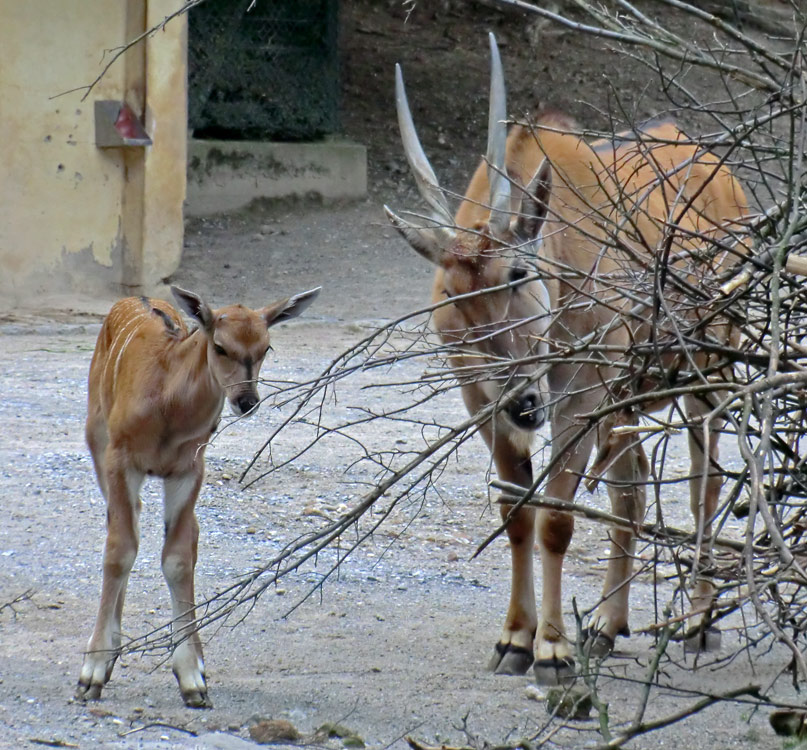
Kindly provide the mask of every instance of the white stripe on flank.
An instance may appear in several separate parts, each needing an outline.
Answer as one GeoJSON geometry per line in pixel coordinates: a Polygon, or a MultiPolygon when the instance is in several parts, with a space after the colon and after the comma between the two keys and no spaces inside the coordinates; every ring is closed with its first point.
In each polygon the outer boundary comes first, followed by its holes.
{"type": "MultiPolygon", "coordinates": [[[[131,321],[124,325],[114,338],[110,348],[114,348],[116,344],[124,334],[126,336],[125,340],[121,346],[118,354],[115,360],[113,374],[112,389],[114,390],[119,372],[121,359],[124,352],[139,328],[148,318],[141,317],[131,321]],[[134,329],[127,333],[127,330],[134,325],[134,329]]],[[[108,358],[104,370],[104,381],[106,380],[107,374],[107,369],[111,363],[108,358]]]]}

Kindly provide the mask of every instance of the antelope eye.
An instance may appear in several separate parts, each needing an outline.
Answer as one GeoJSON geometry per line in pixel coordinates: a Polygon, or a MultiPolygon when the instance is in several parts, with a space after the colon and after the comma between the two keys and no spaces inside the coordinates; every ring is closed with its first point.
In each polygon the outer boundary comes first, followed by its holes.
{"type": "Polygon", "coordinates": [[[227,356],[227,353],[225,349],[221,346],[217,344],[214,344],[214,350],[217,355],[222,356],[227,356]]]}
{"type": "Polygon", "coordinates": [[[520,266],[515,266],[510,269],[509,276],[509,282],[511,283],[520,281],[524,279],[528,274],[528,269],[524,267],[520,266]]]}

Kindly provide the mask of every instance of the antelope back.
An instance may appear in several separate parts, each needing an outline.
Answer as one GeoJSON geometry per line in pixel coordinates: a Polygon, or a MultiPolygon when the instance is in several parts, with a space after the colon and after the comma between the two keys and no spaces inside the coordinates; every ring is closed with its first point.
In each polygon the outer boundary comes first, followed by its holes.
{"type": "Polygon", "coordinates": [[[117,402],[130,400],[140,395],[146,385],[155,385],[162,390],[157,383],[167,347],[187,338],[188,330],[178,312],[169,304],[163,301],[144,297],[130,297],[115,303],[105,318],[94,352],[90,372],[89,393],[91,402],[96,399],[102,412],[108,418],[117,402]]]}

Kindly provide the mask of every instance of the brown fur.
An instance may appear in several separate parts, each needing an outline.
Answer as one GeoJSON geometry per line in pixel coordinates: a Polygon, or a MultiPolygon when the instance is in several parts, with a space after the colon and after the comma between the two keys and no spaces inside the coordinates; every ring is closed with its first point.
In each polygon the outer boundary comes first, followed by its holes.
{"type": "Polygon", "coordinates": [[[176,642],[172,665],[187,706],[209,706],[201,642],[195,629],[194,580],[199,529],[194,510],[203,477],[205,448],[218,422],[226,396],[238,415],[253,411],[259,404],[256,382],[269,342],[269,325],[300,313],[316,295],[318,289],[255,311],[238,304],[213,311],[195,294],[174,288],[175,295],[201,326],[190,334],[178,312],[164,301],[130,297],[114,304],[103,324],[90,367],[86,435],[102,493],[107,501],[107,534],[104,554],[102,591],[98,614],[79,677],[78,697],[96,699],[110,677],[121,645],[121,620],[127,580],[139,546],[140,487],[146,474],[163,478],[165,492],[162,567],[171,595],[176,642]]]}
{"type": "MultiPolygon", "coordinates": [[[[716,274],[737,259],[714,242],[731,243],[749,209],[741,186],[717,156],[690,144],[672,122],[653,123],[638,135],[597,142],[594,147],[573,133],[553,131],[575,127],[563,114],[547,110],[538,117],[535,129],[516,125],[507,137],[505,166],[512,180],[525,186],[547,160],[552,172],[548,214],[542,228],[537,260],[547,274],[546,285],[554,312],[577,303],[577,309],[563,311],[548,334],[557,345],[574,344],[636,304],[626,296],[607,305],[597,303],[612,293],[604,280],[650,270],[661,253],[686,282],[698,283],[698,274],[716,274]],[[575,269],[589,278],[553,279],[562,268],[575,269]]],[[[522,508],[508,522],[513,562],[513,582],[507,619],[491,665],[504,674],[526,670],[523,652],[534,648],[538,678],[546,678],[544,667],[559,674],[571,660],[572,648],[566,638],[561,610],[561,576],[563,557],[572,537],[573,519],[560,512],[522,508]],[[539,544],[543,566],[542,617],[538,620],[532,587],[532,539],[539,544]]],[[[605,365],[554,365],[548,376],[549,391],[557,399],[552,413],[552,449],[556,467],[547,480],[546,495],[571,502],[595,444],[608,447],[609,458],[602,467],[615,513],[637,522],[643,516],[648,463],[639,441],[611,435],[612,419],[569,445],[568,440],[580,427],[576,415],[594,410],[610,398],[601,384],[620,372],[605,365]]],[[[489,238],[489,188],[486,163],[476,169],[456,216],[457,236],[444,251],[432,285],[434,302],[506,283],[514,261],[507,247],[519,237],[489,238]]],[[[467,354],[474,332],[540,312],[530,300],[539,298],[536,293],[506,291],[483,295],[435,310],[434,324],[446,342],[466,342],[451,364],[463,369],[497,354],[518,361],[528,350],[523,341],[542,336],[526,323],[521,332],[477,345],[478,356],[467,354]]],[[[593,628],[608,641],[628,631],[627,597],[634,541],[628,532],[614,531],[608,573],[593,628]]],[[[531,481],[529,439],[500,414],[481,428],[501,479],[528,487],[531,481]]],[[[691,493],[693,512],[707,539],[720,488],[719,479],[700,479],[718,455],[714,431],[705,452],[693,429],[691,493]]],[[[625,348],[631,340],[649,340],[650,326],[627,317],[599,342],[625,348]]],[[[462,395],[472,415],[501,395],[492,384],[464,382],[462,395]]],[[[735,341],[738,333],[725,323],[711,324],[709,335],[724,342],[735,341]]],[[[699,583],[693,605],[702,611],[711,603],[711,586],[699,583]]],[[[703,403],[687,398],[687,413],[696,420],[710,410],[703,403]]],[[[522,192],[514,186],[510,205],[514,215],[519,211],[522,192]]],[[[694,363],[703,368],[714,358],[697,353],[694,363]]],[[[635,414],[618,416],[628,424],[636,422],[635,414]]],[[[651,304],[639,316],[651,319],[651,304]]],[[[673,291],[668,303],[679,301],[673,291]]],[[[742,242],[734,252],[745,252],[742,242]]]]}

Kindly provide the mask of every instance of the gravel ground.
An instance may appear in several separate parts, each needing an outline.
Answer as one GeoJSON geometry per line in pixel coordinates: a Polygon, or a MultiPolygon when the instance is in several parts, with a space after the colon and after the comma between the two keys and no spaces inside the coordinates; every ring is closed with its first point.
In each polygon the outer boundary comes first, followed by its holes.
{"type": "MultiPolygon", "coordinates": [[[[303,733],[298,744],[341,748],[345,742],[315,734],[329,721],[346,725],[370,747],[403,750],[407,733],[428,743],[481,746],[535,736],[548,719],[542,696],[528,677],[496,678],[484,670],[505,613],[509,584],[507,543],[500,538],[475,560],[471,554],[496,525],[485,491],[487,452],[477,440],[466,445],[424,502],[399,508],[320,588],[336,553],[324,553],[265,593],[243,621],[203,632],[213,710],[184,709],[170,668],[156,655],[124,654],[99,703],[81,704],[71,699],[99,596],[104,510],[83,439],[87,371],[101,317],[113,300],[68,297],[31,299],[28,308],[11,310],[0,299],[0,347],[5,363],[0,379],[0,490],[7,516],[0,534],[0,747],[229,748],[252,747],[249,729],[260,718],[289,720],[303,733]]],[[[343,2],[343,122],[346,135],[369,146],[370,199],[347,207],[275,202],[238,215],[213,217],[188,224],[182,266],[171,281],[200,293],[215,305],[238,301],[254,306],[322,283],[324,292],[302,320],[275,329],[275,351],[263,374],[274,380],[309,378],[374,326],[425,304],[432,271],[392,234],[379,207],[386,201],[396,208],[417,207],[395,128],[391,76],[393,62],[402,61],[424,144],[445,187],[461,191],[483,147],[488,63],[482,32],[494,28],[502,45],[512,112],[527,112],[540,100],[562,108],[594,127],[611,91],[637,119],[665,112],[667,105],[651,72],[598,42],[476,4],[426,3],[404,24],[405,3],[343,2]]],[[[264,407],[256,418],[223,431],[209,451],[207,478],[197,507],[201,528],[197,596],[208,597],[275,556],[288,543],[327,524],[361,498],[368,475],[352,467],[359,445],[348,440],[332,439],[256,485],[243,490],[236,479],[283,413],[264,407]]],[[[731,703],[632,742],[631,748],[781,748],[762,711],[731,703]]],[[[158,564],[161,529],[160,487],[152,482],[144,487],[141,552],[130,580],[124,623],[128,636],[139,636],[167,622],[171,606],[158,564]]],[[[721,692],[753,682],[767,686],[788,660],[778,651],[739,656],[725,665],[703,659],[694,673],[676,646],[662,676],[664,684],[721,692]]],[[[580,521],[568,559],[564,598],[568,618],[573,597],[584,607],[596,603],[604,568],[603,528],[580,521]]],[[[386,372],[362,373],[341,385],[338,400],[324,405],[328,420],[340,419],[354,407],[376,409],[404,395],[400,388],[366,389],[367,384],[417,379],[426,365],[412,360],[386,372]]],[[[417,425],[377,421],[364,426],[359,437],[373,449],[415,450],[423,440],[417,425]]],[[[650,638],[633,635],[608,662],[619,677],[639,678],[652,651],[650,638]]],[[[632,718],[640,690],[625,680],[607,680],[602,687],[614,722],[632,718]]],[[[653,581],[641,576],[634,585],[632,627],[639,631],[654,621],[653,581]]],[[[587,747],[596,737],[590,720],[559,731],[552,740],[563,747],[587,747]]],[[[668,488],[664,509],[669,522],[686,528],[690,521],[684,491],[668,488]]],[[[667,716],[685,703],[668,689],[652,692],[648,717],[667,716]]],[[[465,417],[456,393],[434,403],[432,416],[447,425],[465,417]]],[[[302,435],[289,429],[273,446],[276,459],[294,454],[302,435]]],[[[669,460],[671,469],[686,473],[686,460],[679,443],[669,460]]],[[[798,699],[781,680],[771,693],[780,700],[798,699]]],[[[726,634],[723,658],[736,649],[737,637],[726,634]]],[[[604,508],[602,494],[584,498],[604,508]]],[[[710,84],[695,75],[695,91],[710,84]]]]}
{"type": "MultiPolygon", "coordinates": [[[[97,301],[75,300],[71,312],[41,316],[10,315],[0,327],[0,346],[6,363],[0,382],[0,492],[5,499],[6,521],[0,528],[0,606],[23,594],[26,599],[0,611],[0,747],[49,745],[121,748],[249,747],[249,728],[259,718],[288,719],[304,734],[300,743],[341,747],[342,741],[314,736],[326,722],[343,723],[373,748],[405,748],[404,734],[435,744],[482,744],[516,740],[537,733],[547,718],[541,695],[528,677],[496,678],[484,670],[506,608],[510,571],[505,540],[499,539],[476,560],[470,555],[496,524],[485,491],[486,450],[477,440],[465,446],[425,502],[399,508],[320,590],[295,608],[322,580],[335,556],[325,552],[263,595],[243,622],[203,631],[213,710],[184,709],[169,667],[155,655],[124,655],[98,704],[71,701],[99,593],[104,511],[83,439],[87,371],[98,326],[97,301]]],[[[303,319],[277,328],[263,375],[275,381],[310,378],[379,321],[421,306],[428,294],[430,270],[381,225],[378,208],[370,202],[347,207],[275,205],[237,216],[219,217],[190,225],[186,256],[175,282],[204,293],[214,305],[240,299],[251,305],[322,283],[325,291],[303,319]]],[[[265,406],[257,417],[223,431],[208,452],[207,478],[197,509],[202,530],[196,591],[205,598],[276,555],[286,543],[323,526],[360,500],[368,471],[350,468],[358,448],[351,441],[332,439],[248,490],[239,488],[237,476],[283,414],[265,406]]],[[[740,704],[711,708],[687,722],[636,740],[630,747],[781,748],[767,726],[767,716],[740,704]]],[[[134,637],[166,622],[171,608],[159,568],[160,485],[151,483],[143,491],[142,546],[130,583],[123,626],[134,637]]],[[[718,670],[707,661],[694,674],[681,669],[684,660],[678,647],[663,679],[678,685],[721,691],[753,682],[767,684],[787,661],[782,653],[767,653],[753,663],[743,656],[718,670]]],[[[405,395],[399,387],[365,389],[370,384],[417,379],[427,365],[416,359],[387,371],[360,374],[341,385],[338,400],[324,405],[327,420],[336,420],[356,407],[376,409],[405,395]]],[[[603,528],[580,522],[569,558],[565,599],[568,614],[573,596],[584,606],[594,604],[603,574],[603,528]]],[[[416,449],[423,440],[416,425],[376,421],[362,428],[361,441],[376,449],[416,449]]],[[[616,674],[639,678],[653,645],[648,637],[633,636],[611,661],[616,674]]],[[[603,687],[614,720],[630,718],[636,705],[637,687],[610,680],[603,687]]],[[[640,629],[653,621],[652,580],[641,578],[635,584],[633,628],[640,629]]],[[[682,491],[672,487],[664,505],[669,522],[686,527],[691,521],[682,491]]],[[[447,424],[465,417],[458,396],[452,393],[434,403],[430,415],[447,424]]],[[[565,747],[584,747],[593,740],[593,722],[582,722],[553,738],[565,747]]],[[[668,691],[654,691],[648,715],[667,715],[684,704],[668,691]]],[[[273,447],[276,460],[293,454],[303,433],[284,431],[273,447]]],[[[687,467],[679,445],[671,460],[682,473],[687,467]]],[[[779,683],[773,693],[780,699],[793,698],[779,683]]],[[[728,634],[724,657],[738,642],[728,634]]],[[[604,508],[600,494],[588,500],[604,508]]]]}

